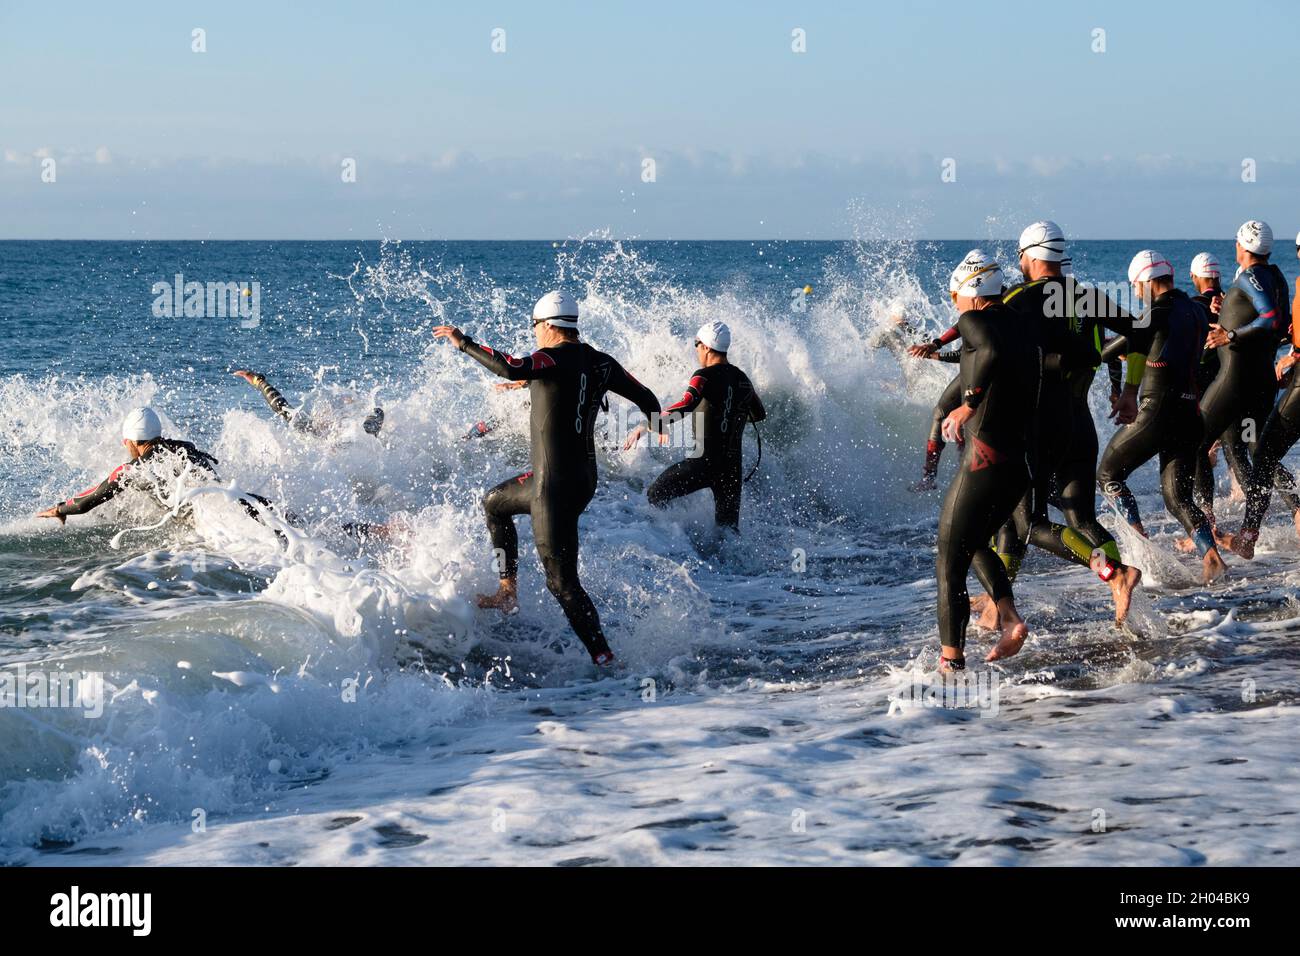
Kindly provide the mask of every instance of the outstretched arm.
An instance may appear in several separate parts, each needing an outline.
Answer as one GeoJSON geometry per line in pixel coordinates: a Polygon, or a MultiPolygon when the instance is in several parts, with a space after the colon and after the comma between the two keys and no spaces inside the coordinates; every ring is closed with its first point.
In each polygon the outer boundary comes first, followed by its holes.
{"type": "MultiPolygon", "coordinates": [[[[648,421],[653,422],[655,416],[659,415],[661,408],[659,401],[650,390],[636,379],[615,361],[611,359],[612,365],[611,374],[607,384],[610,391],[633,402],[646,417],[648,421]]],[[[662,419],[659,431],[663,430],[662,419]]]]}
{"type": "Polygon", "coordinates": [[[103,504],[118,494],[121,489],[121,478],[128,465],[121,465],[99,484],[39,513],[37,517],[49,517],[58,519],[62,524],[67,516],[85,514],[103,504]]]}
{"type": "Polygon", "coordinates": [[[524,358],[520,359],[478,343],[454,326],[438,326],[433,330],[434,338],[449,338],[457,349],[465,353],[494,374],[511,381],[528,381],[544,377],[557,366],[554,360],[545,350],[539,350],[524,358]]]}

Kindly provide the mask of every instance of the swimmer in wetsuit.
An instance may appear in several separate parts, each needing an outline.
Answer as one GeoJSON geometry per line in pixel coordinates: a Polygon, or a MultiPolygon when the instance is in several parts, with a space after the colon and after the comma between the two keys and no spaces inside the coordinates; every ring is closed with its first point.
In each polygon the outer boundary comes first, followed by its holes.
{"type": "MultiPolygon", "coordinates": [[[[115,469],[99,484],[38,513],[37,517],[53,518],[64,524],[69,516],[85,514],[114,498],[129,486],[136,486],[161,498],[147,475],[141,473],[140,463],[171,457],[177,471],[190,470],[208,481],[215,481],[217,477],[215,470],[218,460],[189,442],[161,437],[161,421],[153,408],[141,407],[131,411],[124,420],[122,427],[122,441],[130,460],[115,469]]],[[[271,503],[263,497],[246,493],[239,503],[249,515],[260,520],[258,507],[269,508],[271,503]]]]}
{"type": "Polygon", "coordinates": [[[963,442],[962,462],[943,500],[939,523],[936,571],[938,594],[937,608],[943,671],[965,669],[964,645],[970,610],[966,576],[973,567],[990,595],[1000,619],[1001,638],[986,659],[995,660],[1018,654],[1029,632],[1016,609],[1006,568],[990,547],[990,538],[1011,514],[1031,483],[1027,458],[1039,386],[1041,358],[1037,331],[1030,320],[1001,304],[1002,274],[997,262],[978,249],[969,252],[950,279],[950,291],[961,314],[957,324],[961,337],[961,404],[943,421],[945,439],[963,442]]]}
{"type": "MultiPolygon", "coordinates": [[[[319,437],[325,435],[332,430],[332,423],[314,420],[302,408],[294,409],[277,389],[267,381],[264,375],[246,370],[239,370],[232,373],[257,389],[262,395],[273,412],[284,419],[297,431],[319,437]]],[[[385,417],[384,410],[376,405],[362,423],[363,431],[376,437],[382,429],[385,417]]]]}
{"type": "MultiPolygon", "coordinates": [[[[1274,362],[1278,347],[1290,325],[1288,283],[1281,271],[1269,261],[1273,236],[1268,224],[1254,219],[1242,225],[1237,234],[1236,259],[1242,269],[1222,301],[1217,324],[1211,325],[1206,347],[1219,350],[1221,368],[1201,402],[1206,431],[1197,463],[1197,500],[1214,526],[1214,481],[1208,453],[1214,440],[1222,435],[1225,457],[1238,442],[1249,450],[1249,462],[1237,462],[1235,470],[1247,493],[1254,484],[1255,459],[1265,425],[1273,411],[1278,385],[1274,362]]],[[[1294,487],[1293,475],[1274,460],[1269,465],[1275,479],[1294,487]]],[[[1293,511],[1300,507],[1300,499],[1290,492],[1283,493],[1293,511]]]]}
{"type": "Polygon", "coordinates": [[[596,491],[597,473],[594,439],[595,418],[608,391],[633,401],[651,422],[657,422],[660,406],[651,391],[629,375],[615,359],[578,340],[578,308],[576,300],[562,292],[550,292],[535,304],[532,321],[540,349],[525,358],[516,358],[475,342],[454,326],[435,327],[434,337],[447,339],[494,374],[513,381],[529,381],[531,394],[530,427],[532,469],[497,485],[483,498],[488,528],[497,555],[500,587],[496,595],[480,595],[479,606],[509,611],[517,607],[518,543],[514,517],[530,514],[536,547],[545,569],[547,587],[561,605],[570,624],[598,666],[615,660],[603,634],[596,608],[578,578],[579,541],[578,520],[596,491]]]}
{"type": "MultiPolygon", "coordinates": [[[[1282,397],[1270,414],[1258,442],[1247,487],[1247,507],[1241,530],[1227,538],[1227,544],[1237,555],[1252,559],[1260,527],[1267,511],[1275,484],[1280,484],[1288,495],[1288,504],[1292,509],[1295,529],[1300,536],[1300,512],[1295,503],[1297,489],[1295,481],[1278,463],[1300,437],[1300,374],[1296,371],[1300,362],[1300,278],[1297,277],[1290,318],[1291,349],[1275,366],[1277,381],[1286,387],[1282,397]]],[[[1300,234],[1296,242],[1296,255],[1300,258],[1300,234]]]]}
{"type": "MultiPolygon", "coordinates": [[[[1088,402],[1089,390],[1101,361],[1102,327],[1122,336],[1128,331],[1133,318],[1098,290],[1064,276],[1060,265],[1065,256],[1065,237],[1059,226],[1051,221],[1039,221],[1026,228],[1019,240],[1020,266],[1026,280],[1005,292],[1002,301],[1037,327],[1044,356],[1042,383],[1031,453],[1034,476],[1032,486],[998,536],[997,551],[1014,581],[1028,543],[1092,570],[1110,587],[1117,622],[1124,621],[1142,572],[1122,562],[1117,543],[1096,518],[1097,433],[1088,402]],[[1065,525],[1049,521],[1049,502],[1062,510],[1065,525]]],[[[1116,399],[1114,415],[1121,424],[1137,418],[1136,397],[1121,395],[1116,399]]],[[[996,627],[995,610],[991,602],[982,608],[981,626],[996,627]]]]}
{"type": "Polygon", "coordinates": [[[1198,451],[1203,439],[1203,425],[1198,406],[1197,376],[1208,328],[1207,311],[1174,286],[1172,265],[1154,250],[1143,250],[1132,259],[1128,274],[1138,301],[1151,303],[1147,312],[1133,323],[1127,336],[1125,396],[1140,397],[1136,419],[1117,430],[1102,456],[1097,474],[1098,486],[1128,523],[1145,536],[1137,503],[1125,481],[1143,463],[1158,455],[1163,496],[1166,506],[1193,539],[1203,559],[1203,580],[1208,584],[1226,571],[1206,516],[1194,502],[1194,477],[1198,451]]]}
{"type": "MultiPolygon", "coordinates": [[[[766,412],[748,377],[726,358],[732,335],[725,323],[713,321],[700,328],[694,343],[700,367],[693,373],[682,399],[664,410],[660,429],[665,429],[690,414],[695,414],[698,455],[672,465],[655,480],[648,490],[648,499],[654,507],[665,508],[673,499],[707,488],[713,492],[717,525],[738,530],[742,487],[742,440],[746,422],[763,422],[766,412]]],[[[625,448],[631,448],[647,429],[640,425],[628,438],[625,448]]]]}

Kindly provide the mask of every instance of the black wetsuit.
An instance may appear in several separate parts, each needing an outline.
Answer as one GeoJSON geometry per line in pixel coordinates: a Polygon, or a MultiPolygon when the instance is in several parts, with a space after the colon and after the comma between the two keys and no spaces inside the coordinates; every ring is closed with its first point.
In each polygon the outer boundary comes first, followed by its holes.
{"type": "Polygon", "coordinates": [[[964,402],[976,409],[966,425],[961,464],[945,496],[939,516],[937,570],[939,633],[944,647],[963,648],[969,615],[967,575],[972,566],[995,602],[1011,595],[1010,581],[1004,566],[990,546],[991,535],[1006,521],[1029,486],[1030,476],[1027,457],[1040,379],[1040,354],[1036,330],[1030,321],[1000,303],[962,314],[957,323],[962,335],[961,385],[964,402]]]}
{"type": "Polygon", "coordinates": [[[696,411],[696,440],[701,454],[672,465],[661,474],[648,489],[648,499],[655,507],[665,507],[673,499],[707,488],[713,492],[716,524],[738,529],[742,486],[742,441],[746,422],[762,422],[767,414],[748,377],[738,368],[727,362],[698,369],[692,376],[681,400],[664,410],[662,425],[664,429],[696,411]]]}
{"type": "Polygon", "coordinates": [[[595,607],[578,579],[579,544],[578,519],[594,494],[598,482],[593,428],[607,390],[633,401],[648,418],[661,411],[654,394],[625,371],[616,360],[584,343],[574,342],[543,348],[520,360],[465,338],[461,349],[496,375],[514,381],[530,381],[530,424],[532,469],[491,488],[483,501],[501,579],[514,579],[518,569],[518,545],[514,516],[531,514],[534,541],[546,573],[547,587],[560,603],[570,624],[594,660],[610,654],[595,607]]]}
{"type": "MultiPolygon", "coordinates": [[[[314,420],[304,410],[292,408],[282,394],[259,373],[252,373],[253,383],[262,395],[273,412],[286,420],[295,430],[316,436],[323,435],[329,430],[327,426],[314,420]]],[[[370,435],[378,435],[382,429],[385,417],[384,410],[376,405],[363,422],[363,430],[370,435]]]]}
{"type": "Polygon", "coordinates": [[[1196,543],[1202,556],[1215,545],[1208,519],[1194,501],[1194,476],[1198,452],[1203,440],[1203,427],[1197,401],[1197,378],[1208,327],[1207,312],[1180,290],[1173,289],[1157,297],[1142,321],[1135,321],[1126,339],[1129,365],[1146,358],[1141,381],[1139,411],[1135,422],[1120,428],[1113,436],[1101,458],[1096,478],[1103,494],[1116,505],[1124,519],[1141,530],[1141,519],[1135,498],[1125,481],[1143,463],[1158,455],[1164,503],[1196,543]]]}
{"type": "Polygon", "coordinates": [[[1003,294],[1005,303],[1038,327],[1044,357],[1042,384],[1031,454],[1033,486],[999,535],[997,550],[1014,579],[1028,543],[1085,567],[1099,560],[1098,573],[1106,580],[1121,566],[1118,545],[1096,518],[1096,466],[1099,444],[1087,397],[1101,358],[1103,327],[1124,336],[1133,318],[1095,289],[1077,284],[1071,277],[1051,277],[1019,284],[1003,294]],[[1053,524],[1048,517],[1049,502],[1060,509],[1067,524],[1053,524]]]}
{"type": "MultiPolygon", "coordinates": [[[[1218,373],[1220,368],[1219,349],[1204,349],[1198,369],[1197,381],[1198,387],[1198,395],[1204,395],[1218,373]]],[[[1217,317],[1212,310],[1212,302],[1216,295],[1222,295],[1222,289],[1212,289],[1190,296],[1191,300],[1201,306],[1205,310],[1207,324],[1217,322],[1217,317]]]]}
{"type": "MultiPolygon", "coordinates": [[[[165,496],[146,471],[136,466],[164,454],[176,456],[179,468],[190,467],[209,482],[219,479],[214,467],[220,463],[215,457],[199,449],[192,443],[176,439],[159,438],[151,442],[145,453],[139,459],[119,465],[99,484],[70,498],[57,506],[57,514],[64,517],[85,514],[114,498],[127,487],[145,491],[165,505],[165,496]]],[[[260,496],[246,493],[239,502],[252,517],[260,517],[252,502],[268,508],[271,502],[260,496]]]]}
{"type": "MultiPolygon", "coordinates": [[[[1220,349],[1220,369],[1201,401],[1205,430],[1196,470],[1197,502],[1213,521],[1214,481],[1208,450],[1218,440],[1239,484],[1246,489],[1252,481],[1253,459],[1266,422],[1273,409],[1277,391],[1274,361],[1281,338],[1289,326],[1288,283],[1279,269],[1272,263],[1256,265],[1242,271],[1223,298],[1218,325],[1237,334],[1234,340],[1220,349]]],[[[1289,472],[1276,465],[1283,480],[1292,480],[1289,472]]]]}

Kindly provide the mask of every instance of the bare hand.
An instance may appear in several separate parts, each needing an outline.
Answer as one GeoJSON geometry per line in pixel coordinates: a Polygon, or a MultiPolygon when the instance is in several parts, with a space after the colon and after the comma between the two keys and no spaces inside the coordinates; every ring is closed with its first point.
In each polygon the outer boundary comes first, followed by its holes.
{"type": "Polygon", "coordinates": [[[974,415],[975,409],[963,403],[946,417],[941,427],[942,437],[949,442],[964,443],[963,429],[968,420],[974,415]]]}
{"type": "Polygon", "coordinates": [[[519,389],[528,386],[526,381],[521,380],[519,381],[509,381],[495,384],[493,387],[495,391],[503,391],[519,389]]]}
{"type": "Polygon", "coordinates": [[[1218,315],[1220,312],[1223,300],[1223,294],[1221,293],[1213,295],[1210,301],[1210,310],[1213,315],[1218,315]]]}
{"type": "Polygon", "coordinates": [[[1282,384],[1288,376],[1288,373],[1300,359],[1300,354],[1293,352],[1280,359],[1275,366],[1275,372],[1278,383],[1282,384]]]}
{"type": "Polygon", "coordinates": [[[58,513],[58,507],[56,504],[40,512],[35,516],[42,518],[53,518],[58,520],[61,525],[66,523],[66,516],[62,515],[58,513]]]}
{"type": "Polygon", "coordinates": [[[925,343],[927,344],[909,346],[907,349],[907,354],[915,358],[927,359],[932,357],[937,351],[937,347],[932,343],[925,343]]]}
{"type": "Polygon", "coordinates": [[[436,338],[447,338],[451,340],[454,346],[458,349],[463,348],[466,338],[460,329],[453,326],[444,325],[433,328],[433,336],[436,338]]]}
{"type": "Polygon", "coordinates": [[[232,373],[233,375],[242,379],[252,386],[256,387],[256,385],[254,373],[247,370],[238,370],[232,373]]]}
{"type": "Polygon", "coordinates": [[[1206,341],[1206,348],[1209,349],[1219,348],[1228,344],[1230,340],[1227,331],[1217,324],[1211,324],[1209,332],[1206,341]]]}
{"type": "Polygon", "coordinates": [[[1115,404],[1110,417],[1119,425],[1127,425],[1135,421],[1138,411],[1136,391],[1126,389],[1120,396],[1115,404]]]}

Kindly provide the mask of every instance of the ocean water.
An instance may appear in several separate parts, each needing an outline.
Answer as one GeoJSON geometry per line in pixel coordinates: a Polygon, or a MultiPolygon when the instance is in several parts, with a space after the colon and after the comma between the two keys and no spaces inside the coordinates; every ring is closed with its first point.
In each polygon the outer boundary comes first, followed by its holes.
{"type": "MultiPolygon", "coordinates": [[[[968,247],[983,244],[1011,265],[1011,242],[616,242],[597,239],[551,243],[159,242],[0,242],[0,667],[5,673],[102,675],[103,708],[0,708],[0,862],[12,864],[801,863],[934,864],[1293,864],[1300,860],[1297,777],[1300,541],[1275,506],[1254,563],[1230,559],[1231,576],[1211,589],[1196,585],[1194,561],[1173,551],[1177,524],[1162,510],[1152,464],[1133,481],[1152,540],[1120,539],[1127,557],[1147,573],[1128,628],[1111,624],[1108,592],[1089,572],[1031,553],[1016,590],[1033,635],[1021,656],[974,670],[989,694],[981,707],[927,706],[937,652],[932,561],[939,493],[913,495],[932,404],[954,368],[901,358],[880,342],[899,313],[937,332],[952,322],[944,278],[968,247]],[[526,393],[494,391],[487,373],[429,334],[448,321],[507,351],[529,351],[531,301],[555,285],[580,296],[585,339],[613,354],[664,400],[675,399],[693,368],[692,330],[713,318],[733,326],[733,360],[752,376],[769,411],[757,476],[746,488],[741,541],[716,536],[707,493],[656,513],[643,491],[681,449],[602,447],[600,490],[583,520],[582,572],[623,668],[595,673],[543,584],[527,520],[521,520],[521,611],[506,619],[471,602],[496,579],[479,503],[484,490],[528,464],[526,393]],[[116,431],[126,409],[148,402],[163,414],[168,435],[191,439],[220,459],[220,485],[189,490],[180,515],[132,494],[61,526],[34,513],[98,481],[123,459],[116,431]],[[154,285],[184,281],[258,283],[258,319],[156,315],[154,285]],[[323,439],[293,432],[231,370],[260,370],[290,398],[333,426],[323,439]],[[239,490],[264,494],[298,517],[277,536],[231,503],[239,490]],[[345,520],[394,520],[393,539],[361,547],[339,530],[345,520]],[[359,428],[372,403],[388,413],[377,439],[359,428]],[[471,424],[494,421],[488,437],[466,440],[471,424]]],[[[1072,251],[1080,278],[1116,283],[1141,242],[1075,242],[1072,251]]],[[[1231,263],[1231,241],[1153,242],[1182,272],[1203,248],[1231,263]]],[[[1110,436],[1100,375],[1094,397],[1102,443],[1110,436]]],[[[1228,501],[1222,523],[1235,528],[1242,504],[1228,501]]]]}

